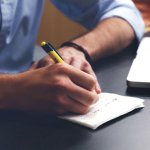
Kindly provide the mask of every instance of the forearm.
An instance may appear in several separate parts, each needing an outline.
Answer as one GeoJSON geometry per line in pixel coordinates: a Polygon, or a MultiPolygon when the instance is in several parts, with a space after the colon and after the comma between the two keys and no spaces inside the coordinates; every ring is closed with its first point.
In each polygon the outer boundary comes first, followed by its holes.
{"type": "Polygon", "coordinates": [[[18,82],[17,75],[11,75],[1,74],[0,77],[0,109],[13,109],[16,105],[16,99],[14,97],[16,96],[17,98],[17,91],[18,89],[17,84],[18,82]]]}
{"type": "Polygon", "coordinates": [[[94,29],[82,36],[74,40],[74,42],[79,44],[80,45],[81,45],[86,49],[93,60],[97,59],[107,54],[111,54],[115,53],[131,44],[131,43],[135,37],[134,32],[132,28],[127,22],[122,19],[118,18],[109,18],[111,19],[107,19],[99,23],[94,29]]]}

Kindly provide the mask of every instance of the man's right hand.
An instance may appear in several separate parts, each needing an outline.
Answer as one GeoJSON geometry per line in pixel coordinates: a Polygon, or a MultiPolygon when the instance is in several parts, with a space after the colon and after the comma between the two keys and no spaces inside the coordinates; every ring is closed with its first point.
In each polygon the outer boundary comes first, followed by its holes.
{"type": "Polygon", "coordinates": [[[17,100],[16,104],[16,109],[27,111],[42,112],[44,112],[52,114],[62,114],[66,112],[72,112],[82,114],[86,113],[91,105],[96,102],[98,98],[98,94],[95,93],[96,80],[93,76],[88,74],[73,67],[64,63],[63,64],[59,63],[49,66],[48,66],[34,70],[31,70],[17,75],[17,88],[16,93],[13,94],[12,99],[13,99],[17,100]]]}

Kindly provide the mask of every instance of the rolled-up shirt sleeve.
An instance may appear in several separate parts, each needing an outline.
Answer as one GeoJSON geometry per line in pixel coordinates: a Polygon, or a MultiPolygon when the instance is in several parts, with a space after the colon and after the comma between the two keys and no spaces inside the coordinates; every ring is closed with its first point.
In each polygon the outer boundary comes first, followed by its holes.
{"type": "Polygon", "coordinates": [[[52,0],[53,4],[68,17],[74,21],[75,21],[81,24],[85,27],[89,29],[91,29],[93,28],[101,21],[108,18],[117,17],[122,19],[128,22],[129,24],[133,29],[138,40],[139,40],[142,38],[144,31],[144,23],[142,18],[139,12],[131,0],[83,0],[79,1],[75,0],[62,0],[60,1],[56,0],[52,0]]]}

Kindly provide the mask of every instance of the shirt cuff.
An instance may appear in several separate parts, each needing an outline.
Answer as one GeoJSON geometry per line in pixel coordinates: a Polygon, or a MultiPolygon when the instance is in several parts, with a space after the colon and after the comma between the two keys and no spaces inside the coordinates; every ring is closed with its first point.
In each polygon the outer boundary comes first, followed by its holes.
{"type": "Polygon", "coordinates": [[[126,21],[127,21],[134,31],[136,37],[139,42],[143,36],[144,32],[144,26],[145,26],[141,16],[139,12],[138,11],[125,8],[121,7],[121,8],[114,9],[110,11],[101,17],[100,21],[101,21],[108,18],[115,17],[121,18],[126,21]]]}

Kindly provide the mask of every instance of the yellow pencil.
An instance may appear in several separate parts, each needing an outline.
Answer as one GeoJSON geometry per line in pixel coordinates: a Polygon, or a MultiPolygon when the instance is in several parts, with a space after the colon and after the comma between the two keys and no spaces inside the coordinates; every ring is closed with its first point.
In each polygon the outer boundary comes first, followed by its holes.
{"type": "Polygon", "coordinates": [[[59,63],[63,63],[65,61],[63,59],[53,46],[51,44],[44,41],[41,43],[41,47],[45,50],[46,54],[47,52],[54,60],[55,61],[59,63]]]}

